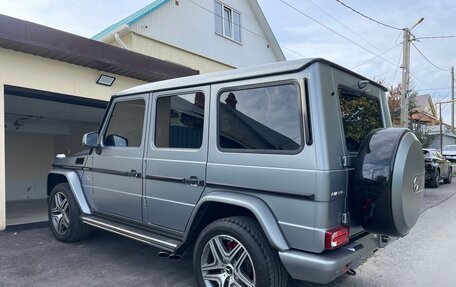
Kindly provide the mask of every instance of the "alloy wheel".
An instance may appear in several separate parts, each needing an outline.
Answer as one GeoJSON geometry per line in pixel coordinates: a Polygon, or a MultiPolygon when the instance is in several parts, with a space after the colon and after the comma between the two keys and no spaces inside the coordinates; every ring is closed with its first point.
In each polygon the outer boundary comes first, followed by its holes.
{"type": "Polygon", "coordinates": [[[206,287],[254,287],[256,281],[254,265],[250,255],[246,248],[236,239],[227,235],[217,235],[209,240],[203,249],[201,261],[201,271],[206,287]]]}
{"type": "Polygon", "coordinates": [[[70,223],[69,216],[69,208],[68,201],[64,193],[60,192],[56,192],[54,196],[51,201],[51,219],[54,229],[58,234],[63,235],[68,231],[70,223]]]}

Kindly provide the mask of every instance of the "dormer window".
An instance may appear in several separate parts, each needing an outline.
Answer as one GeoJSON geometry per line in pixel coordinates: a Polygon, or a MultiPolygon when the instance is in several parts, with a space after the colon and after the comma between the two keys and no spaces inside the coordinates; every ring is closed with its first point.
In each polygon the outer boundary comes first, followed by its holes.
{"type": "Polygon", "coordinates": [[[228,6],[218,1],[215,1],[215,32],[220,35],[235,41],[241,44],[241,16],[239,12],[228,6]]]}

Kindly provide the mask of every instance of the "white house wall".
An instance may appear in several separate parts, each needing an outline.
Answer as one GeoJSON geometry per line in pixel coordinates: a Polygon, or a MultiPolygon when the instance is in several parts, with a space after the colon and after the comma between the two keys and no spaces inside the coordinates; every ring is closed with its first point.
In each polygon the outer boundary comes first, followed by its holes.
{"type": "Polygon", "coordinates": [[[214,0],[197,0],[193,1],[206,9],[204,9],[187,0],[180,0],[180,1],[170,1],[158,9],[131,26],[133,32],[192,52],[238,68],[263,64],[278,61],[271,48],[268,48],[268,43],[262,30],[252,10],[248,1],[230,0],[224,0],[222,3],[241,13],[241,25],[254,33],[242,29],[241,33],[242,41],[242,45],[215,33],[214,0]],[[178,2],[179,5],[174,4],[178,2]]]}

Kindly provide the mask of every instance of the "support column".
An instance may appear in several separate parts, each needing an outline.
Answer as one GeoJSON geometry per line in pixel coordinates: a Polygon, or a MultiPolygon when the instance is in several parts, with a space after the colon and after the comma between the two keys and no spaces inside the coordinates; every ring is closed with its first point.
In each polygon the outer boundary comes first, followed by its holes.
{"type": "Polygon", "coordinates": [[[0,81],[0,231],[5,229],[6,225],[6,189],[5,174],[6,170],[5,161],[5,125],[4,118],[5,120],[4,105],[4,98],[5,100],[4,91],[4,85],[0,81]]]}

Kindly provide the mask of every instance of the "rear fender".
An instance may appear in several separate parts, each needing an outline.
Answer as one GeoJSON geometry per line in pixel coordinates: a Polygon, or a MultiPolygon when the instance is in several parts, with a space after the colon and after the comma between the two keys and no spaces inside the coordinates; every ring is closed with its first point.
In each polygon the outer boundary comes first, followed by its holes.
{"type": "MultiPolygon", "coordinates": [[[[290,249],[278,225],[277,221],[272,212],[265,202],[257,197],[240,193],[221,191],[214,191],[201,199],[198,203],[190,219],[189,226],[191,226],[200,208],[206,203],[214,202],[232,205],[244,208],[250,211],[255,216],[272,247],[280,251],[284,251],[290,249]]],[[[189,235],[188,230],[183,241],[186,241],[189,235]]],[[[187,228],[189,231],[191,228],[187,228]]]]}
{"type": "Polygon", "coordinates": [[[86,214],[91,214],[91,212],[88,204],[83,192],[81,182],[79,177],[76,171],[68,170],[51,170],[48,175],[48,195],[51,192],[53,187],[49,188],[50,187],[49,183],[53,177],[58,176],[62,176],[66,178],[66,182],[68,183],[73,194],[78,204],[81,211],[86,214]]]}

